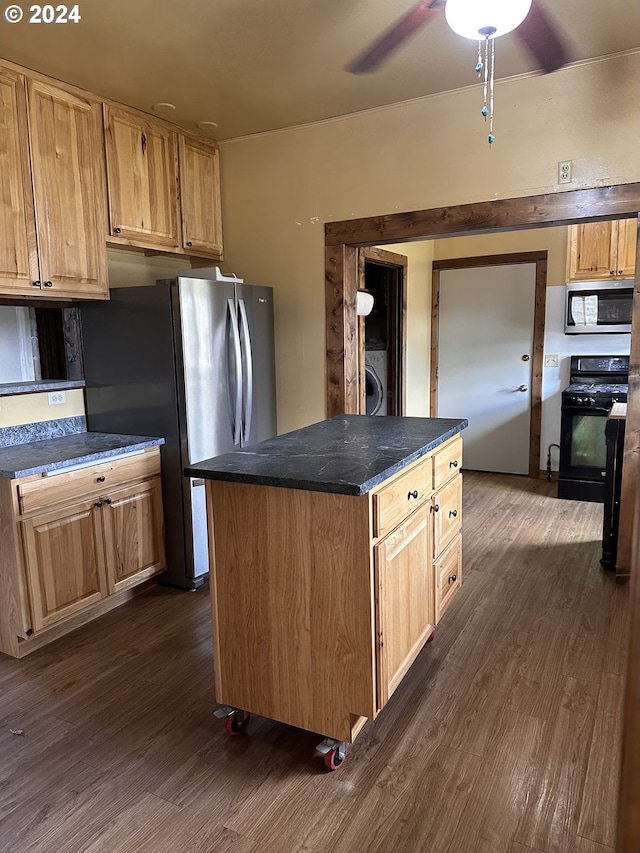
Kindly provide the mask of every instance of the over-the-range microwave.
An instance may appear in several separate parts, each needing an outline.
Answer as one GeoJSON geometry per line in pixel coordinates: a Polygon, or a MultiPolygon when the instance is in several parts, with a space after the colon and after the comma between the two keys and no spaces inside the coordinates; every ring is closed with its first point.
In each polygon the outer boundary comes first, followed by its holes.
{"type": "Polygon", "coordinates": [[[630,333],[632,320],[633,280],[571,282],[566,284],[565,334],[598,333],[630,333]]]}

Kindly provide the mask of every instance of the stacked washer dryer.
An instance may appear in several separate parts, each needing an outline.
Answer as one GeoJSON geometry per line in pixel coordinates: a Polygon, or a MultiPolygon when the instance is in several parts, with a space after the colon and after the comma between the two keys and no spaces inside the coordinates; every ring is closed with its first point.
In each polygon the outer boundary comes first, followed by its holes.
{"type": "Polygon", "coordinates": [[[387,415],[387,350],[365,350],[366,415],[387,415]]]}

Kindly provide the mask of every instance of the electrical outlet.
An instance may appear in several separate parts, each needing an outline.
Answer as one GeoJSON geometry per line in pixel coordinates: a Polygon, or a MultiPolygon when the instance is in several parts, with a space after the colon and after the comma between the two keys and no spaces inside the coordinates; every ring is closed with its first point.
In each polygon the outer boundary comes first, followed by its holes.
{"type": "Polygon", "coordinates": [[[53,392],[48,392],[48,401],[49,405],[58,405],[66,403],[66,393],[63,391],[57,391],[53,392]]]}
{"type": "Polygon", "coordinates": [[[559,363],[558,356],[557,354],[549,354],[545,356],[545,367],[558,367],[559,363]]]}
{"type": "Polygon", "coordinates": [[[572,171],[572,161],[569,160],[565,161],[558,161],[558,183],[561,184],[571,183],[573,178],[572,171]]]}

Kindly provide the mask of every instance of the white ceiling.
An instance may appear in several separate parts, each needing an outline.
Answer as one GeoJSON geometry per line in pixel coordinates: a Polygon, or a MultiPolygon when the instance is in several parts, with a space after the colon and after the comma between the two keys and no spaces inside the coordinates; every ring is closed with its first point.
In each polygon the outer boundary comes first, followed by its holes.
{"type": "MultiPolygon", "coordinates": [[[[79,0],[81,19],[79,24],[27,24],[29,3],[20,0],[26,16],[19,24],[0,23],[0,54],[7,59],[123,103],[151,112],[151,104],[170,101],[177,110],[162,115],[189,129],[206,120],[219,123],[212,136],[223,139],[300,124],[475,84],[476,45],[452,33],[442,16],[425,27],[377,73],[355,76],[343,69],[384,30],[415,4],[415,0],[79,0]]],[[[566,37],[574,62],[640,47],[640,0],[545,0],[545,5],[566,37]]],[[[534,64],[513,34],[496,41],[496,78],[536,71],[534,64]]]]}

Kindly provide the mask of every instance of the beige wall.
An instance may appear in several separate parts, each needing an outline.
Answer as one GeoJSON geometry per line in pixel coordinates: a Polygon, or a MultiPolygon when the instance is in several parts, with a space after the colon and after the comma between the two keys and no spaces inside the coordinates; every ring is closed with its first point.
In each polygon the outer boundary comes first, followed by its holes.
{"type": "MultiPolygon", "coordinates": [[[[481,90],[477,87],[303,127],[224,142],[221,149],[226,270],[275,288],[278,401],[278,428],[283,432],[325,417],[324,356],[324,283],[323,224],[327,221],[557,191],[557,161],[571,159],[574,164],[574,182],[568,189],[639,181],[640,102],[637,96],[640,56],[637,52],[602,61],[573,66],[550,75],[519,77],[496,85],[496,144],[489,150],[485,126],[479,116],[481,90]]],[[[409,388],[412,412],[429,390],[409,388]]],[[[562,277],[560,260],[550,278],[562,277]]],[[[537,245],[539,237],[526,237],[537,245]]]]}

